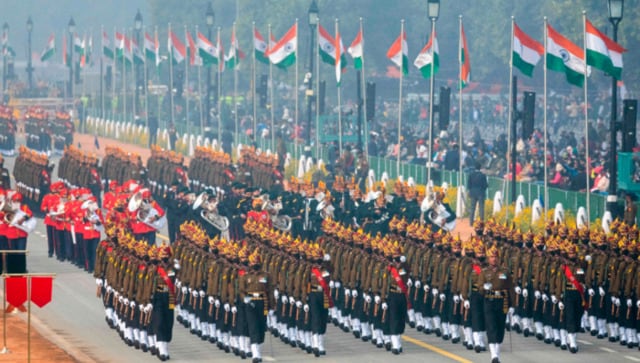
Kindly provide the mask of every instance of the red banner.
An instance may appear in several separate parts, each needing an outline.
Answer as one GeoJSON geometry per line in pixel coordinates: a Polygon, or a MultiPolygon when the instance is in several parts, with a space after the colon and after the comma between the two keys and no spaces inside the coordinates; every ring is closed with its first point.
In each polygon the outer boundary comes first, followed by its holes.
{"type": "Polygon", "coordinates": [[[51,302],[52,298],[53,277],[49,276],[47,277],[32,277],[31,286],[31,301],[39,307],[41,308],[51,302]]]}
{"type": "Polygon", "coordinates": [[[26,277],[6,277],[5,281],[6,295],[7,302],[12,305],[18,307],[24,304],[27,300],[27,281],[26,277]]]}

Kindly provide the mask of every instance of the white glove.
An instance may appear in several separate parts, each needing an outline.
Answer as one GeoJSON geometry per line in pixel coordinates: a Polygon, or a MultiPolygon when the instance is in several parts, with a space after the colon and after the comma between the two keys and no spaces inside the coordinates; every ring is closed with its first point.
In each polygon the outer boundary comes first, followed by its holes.
{"type": "Polygon", "coordinates": [[[283,304],[287,304],[288,303],[288,299],[287,296],[283,295],[282,298],[282,302],[283,304]]]}
{"type": "Polygon", "coordinates": [[[144,310],[144,308],[145,306],[141,304],[139,305],[138,306],[140,311],[143,312],[144,310]]]}
{"type": "Polygon", "coordinates": [[[381,300],[381,297],[377,295],[374,298],[375,305],[376,304],[380,304],[381,300]]]}
{"type": "Polygon", "coordinates": [[[423,290],[426,292],[424,293],[428,293],[429,289],[429,285],[425,284],[423,287],[423,290]]]}
{"type": "Polygon", "coordinates": [[[103,280],[98,278],[96,280],[96,284],[101,287],[103,286],[103,280]]]}
{"type": "Polygon", "coordinates": [[[149,313],[153,309],[153,305],[150,303],[148,303],[145,307],[144,309],[145,313],[149,313]]]}
{"type": "Polygon", "coordinates": [[[181,290],[183,294],[184,294],[186,295],[188,290],[186,286],[182,286],[181,290]]]}
{"type": "Polygon", "coordinates": [[[355,289],[351,291],[351,294],[353,298],[357,298],[358,294],[357,290],[355,289]]]}
{"type": "Polygon", "coordinates": [[[416,280],[415,283],[414,282],[416,288],[419,289],[421,286],[421,282],[418,280],[416,280]]]}
{"type": "Polygon", "coordinates": [[[214,304],[214,300],[216,300],[211,296],[210,295],[207,299],[207,300],[210,305],[213,304],[214,304]]]}
{"type": "Polygon", "coordinates": [[[590,262],[592,261],[592,259],[591,255],[586,255],[585,257],[585,261],[590,262]]]}
{"type": "Polygon", "coordinates": [[[460,301],[460,297],[458,295],[454,295],[453,298],[454,303],[459,303],[460,301]]]}
{"type": "Polygon", "coordinates": [[[301,301],[297,301],[296,303],[296,307],[299,308],[303,307],[302,306],[302,302],[301,301]]]}
{"type": "Polygon", "coordinates": [[[332,279],[329,283],[329,287],[332,288],[336,287],[335,286],[335,283],[332,279]]]}
{"type": "Polygon", "coordinates": [[[245,304],[249,304],[251,302],[251,298],[247,296],[245,296],[243,300],[245,304]]]}
{"type": "Polygon", "coordinates": [[[611,301],[613,305],[614,303],[614,306],[616,302],[616,298],[615,296],[611,296],[611,301]]]}
{"type": "Polygon", "coordinates": [[[542,294],[542,300],[546,302],[547,301],[549,300],[548,295],[546,294],[542,294]]]}
{"type": "Polygon", "coordinates": [[[196,290],[192,290],[192,296],[194,297],[198,297],[198,291],[196,290]]]}
{"type": "Polygon", "coordinates": [[[444,294],[440,294],[440,296],[439,296],[441,301],[445,301],[446,299],[446,295],[444,294]]]}
{"type": "MultiPolygon", "coordinates": [[[[371,299],[372,300],[370,295],[364,295],[364,299],[366,303],[371,303],[371,299]]],[[[640,300],[639,301],[640,303],[640,300]]]]}
{"type": "Polygon", "coordinates": [[[337,281],[334,283],[335,287],[335,288],[339,289],[341,287],[341,283],[338,281],[337,281]]]}
{"type": "Polygon", "coordinates": [[[345,289],[344,291],[345,297],[349,297],[351,295],[351,291],[349,289],[345,289]]]}
{"type": "Polygon", "coordinates": [[[124,305],[128,305],[129,304],[129,300],[128,298],[124,298],[122,302],[123,302],[124,305]]]}
{"type": "Polygon", "coordinates": [[[589,288],[588,291],[589,296],[595,296],[595,291],[591,288],[589,288]]]}
{"type": "Polygon", "coordinates": [[[135,308],[136,304],[135,301],[130,301],[130,306],[131,308],[135,308]]]}
{"type": "Polygon", "coordinates": [[[640,300],[637,300],[636,303],[637,308],[640,309],[640,300]]]}
{"type": "Polygon", "coordinates": [[[558,300],[556,296],[554,295],[552,295],[551,298],[552,303],[555,304],[559,301],[558,300]]]}
{"type": "Polygon", "coordinates": [[[492,289],[492,283],[484,283],[483,287],[484,289],[484,290],[488,291],[492,289]]]}
{"type": "Polygon", "coordinates": [[[215,307],[218,308],[220,307],[220,303],[221,304],[219,299],[216,299],[214,303],[215,307]]]}
{"type": "Polygon", "coordinates": [[[437,288],[433,288],[432,290],[432,294],[435,298],[437,296],[439,291],[438,290],[437,288]]]}
{"type": "Polygon", "coordinates": [[[309,306],[308,304],[304,304],[303,308],[304,312],[309,312],[309,306]]]}
{"type": "Polygon", "coordinates": [[[469,308],[470,310],[470,304],[469,300],[464,300],[463,305],[464,308],[468,310],[469,308]]]}
{"type": "Polygon", "coordinates": [[[627,305],[629,308],[632,307],[633,303],[631,299],[627,299],[627,305]]]}
{"type": "Polygon", "coordinates": [[[522,293],[522,290],[520,286],[516,286],[515,289],[515,293],[519,295],[522,293]]]}
{"type": "Polygon", "coordinates": [[[107,293],[109,293],[113,290],[111,286],[109,284],[106,289],[107,293]]]}
{"type": "Polygon", "coordinates": [[[199,296],[202,297],[206,296],[205,295],[205,291],[201,290],[199,292],[199,296]]]}
{"type": "Polygon", "coordinates": [[[541,294],[539,290],[535,290],[534,293],[534,295],[536,299],[540,299],[542,295],[541,294]]]}
{"type": "Polygon", "coordinates": [[[525,298],[529,297],[528,296],[528,291],[527,289],[523,289],[522,292],[522,296],[525,298]]]}
{"type": "Polygon", "coordinates": [[[279,291],[278,289],[274,289],[274,290],[273,294],[275,299],[277,300],[279,296],[279,291]]]}
{"type": "Polygon", "coordinates": [[[180,280],[179,279],[176,283],[176,287],[179,288],[181,288],[182,284],[180,280]]]}
{"type": "Polygon", "coordinates": [[[290,304],[294,304],[295,303],[295,299],[293,297],[289,297],[289,302],[290,304]]]}
{"type": "Polygon", "coordinates": [[[603,287],[600,286],[598,289],[599,289],[599,294],[600,296],[604,296],[605,294],[605,289],[604,291],[603,287]]]}
{"type": "Polygon", "coordinates": [[[236,306],[234,306],[231,308],[231,312],[234,314],[237,313],[237,309],[236,306]]]}
{"type": "Polygon", "coordinates": [[[381,306],[383,310],[387,310],[388,306],[386,302],[384,304],[383,302],[381,306]]]}
{"type": "Polygon", "coordinates": [[[511,315],[513,315],[515,313],[515,309],[512,307],[511,306],[508,310],[508,314],[511,315]]]}
{"type": "Polygon", "coordinates": [[[407,285],[408,287],[412,287],[413,286],[413,282],[411,278],[410,277],[407,281],[407,285]]]}
{"type": "Polygon", "coordinates": [[[230,309],[230,305],[227,303],[225,303],[224,305],[224,309],[227,313],[230,309]]]}
{"type": "Polygon", "coordinates": [[[558,304],[558,308],[561,310],[564,310],[564,306],[563,302],[560,301],[558,304]]]}
{"type": "Polygon", "coordinates": [[[615,306],[616,305],[618,307],[620,307],[621,301],[619,298],[616,298],[615,306]]]}

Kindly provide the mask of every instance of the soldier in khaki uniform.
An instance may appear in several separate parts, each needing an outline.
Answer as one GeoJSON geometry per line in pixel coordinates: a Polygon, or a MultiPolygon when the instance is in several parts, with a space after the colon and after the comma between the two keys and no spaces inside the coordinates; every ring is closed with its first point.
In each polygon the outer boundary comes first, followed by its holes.
{"type": "Polygon", "coordinates": [[[255,249],[248,259],[249,263],[249,268],[243,276],[238,280],[240,297],[244,303],[245,314],[247,319],[250,341],[251,354],[253,363],[262,362],[261,352],[264,341],[266,329],[266,317],[269,306],[269,294],[270,288],[268,276],[262,269],[262,264],[259,250],[255,249]]]}

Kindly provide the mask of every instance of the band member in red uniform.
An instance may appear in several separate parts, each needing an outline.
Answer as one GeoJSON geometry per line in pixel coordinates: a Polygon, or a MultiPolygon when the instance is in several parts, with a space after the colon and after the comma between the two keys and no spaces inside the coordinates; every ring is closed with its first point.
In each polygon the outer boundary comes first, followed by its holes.
{"type": "Polygon", "coordinates": [[[82,204],[81,209],[83,213],[84,225],[83,233],[84,265],[85,270],[92,273],[95,265],[96,253],[96,249],[99,242],[104,221],[103,219],[102,212],[98,206],[98,202],[96,198],[92,196],[82,204]]]}
{"type": "Polygon", "coordinates": [[[247,220],[252,220],[260,224],[264,224],[271,227],[271,219],[268,212],[262,207],[267,204],[260,198],[258,198],[253,200],[253,209],[247,213],[247,220]]]}
{"type": "MultiPolygon", "coordinates": [[[[56,235],[55,230],[55,226],[57,222],[54,217],[60,212],[60,207],[61,201],[59,193],[59,189],[63,184],[60,182],[56,182],[51,185],[51,191],[46,195],[43,198],[41,206],[41,211],[45,214],[44,223],[46,227],[48,247],[48,255],[51,259],[55,251],[55,239],[56,235]]],[[[62,211],[65,205],[62,202],[62,211]]]]}
{"type": "Polygon", "coordinates": [[[155,200],[151,199],[151,193],[149,189],[145,188],[134,194],[134,198],[139,193],[142,199],[140,207],[133,211],[129,210],[130,216],[130,226],[135,239],[146,241],[149,245],[156,245],[156,233],[157,229],[152,224],[165,216],[165,211],[155,200]],[[149,217],[145,217],[145,221],[140,220],[140,213],[143,208],[148,208],[147,214],[149,217]]]}
{"type": "MultiPolygon", "coordinates": [[[[9,221],[7,232],[8,246],[10,250],[15,250],[19,251],[26,250],[28,233],[34,229],[36,220],[32,218],[33,214],[27,205],[22,203],[23,197],[21,193],[15,192],[10,199],[10,215],[5,215],[5,221],[9,221]]],[[[8,266],[7,272],[12,273],[27,273],[26,262],[26,254],[13,254],[7,256],[8,266]]]]}

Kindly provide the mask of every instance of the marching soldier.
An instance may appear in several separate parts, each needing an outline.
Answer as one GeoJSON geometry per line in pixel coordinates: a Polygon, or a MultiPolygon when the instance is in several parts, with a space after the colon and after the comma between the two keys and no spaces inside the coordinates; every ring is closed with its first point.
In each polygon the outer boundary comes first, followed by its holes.
{"type": "Polygon", "coordinates": [[[4,159],[1,154],[0,157],[0,187],[6,190],[10,190],[11,188],[11,178],[10,174],[8,170],[4,165],[4,159]]]}
{"type": "Polygon", "coordinates": [[[167,361],[170,357],[168,348],[168,344],[172,339],[172,335],[174,315],[174,308],[176,303],[175,280],[175,272],[173,264],[170,262],[171,254],[171,250],[169,246],[160,246],[158,256],[160,260],[156,270],[156,275],[154,279],[154,285],[151,306],[152,311],[151,322],[151,330],[155,344],[158,350],[158,356],[161,361],[167,361]]]}
{"type": "Polygon", "coordinates": [[[563,287],[562,300],[558,304],[560,311],[561,329],[561,335],[567,335],[569,350],[573,353],[577,353],[578,349],[576,335],[580,328],[580,321],[586,305],[584,284],[585,284],[586,267],[577,257],[578,251],[578,247],[568,242],[565,247],[566,258],[562,266],[564,281],[563,287]]]}
{"type": "Polygon", "coordinates": [[[262,269],[262,263],[259,250],[257,247],[248,259],[249,265],[249,270],[240,278],[239,283],[240,296],[243,300],[248,327],[248,332],[250,340],[251,354],[253,363],[257,363],[262,362],[261,352],[264,341],[266,329],[266,317],[269,306],[269,294],[270,288],[268,276],[262,269]]]}
{"type": "Polygon", "coordinates": [[[400,246],[396,243],[390,247],[389,256],[391,262],[388,267],[389,285],[389,292],[386,300],[383,304],[383,310],[387,310],[388,320],[387,324],[388,328],[388,333],[391,339],[391,352],[396,355],[402,352],[402,345],[401,336],[404,332],[405,326],[405,320],[407,313],[407,309],[409,308],[407,299],[408,293],[407,281],[409,277],[409,272],[408,268],[405,264],[406,260],[402,254],[400,246]]]}

